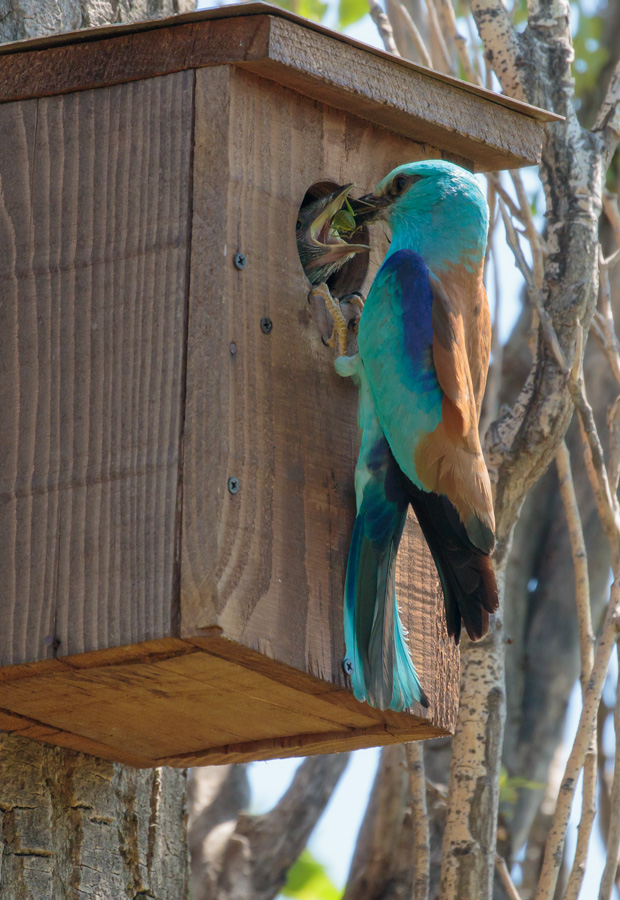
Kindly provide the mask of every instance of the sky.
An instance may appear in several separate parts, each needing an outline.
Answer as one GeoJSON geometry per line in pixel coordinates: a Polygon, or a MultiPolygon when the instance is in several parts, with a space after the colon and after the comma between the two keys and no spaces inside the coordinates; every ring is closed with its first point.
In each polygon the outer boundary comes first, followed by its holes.
{"type": "MultiPolygon", "coordinates": [[[[315,857],[322,862],[337,887],[344,887],[359,828],[363,817],[378,762],[379,749],[369,749],[355,752],[311,838],[309,848],[315,857]]],[[[248,769],[252,792],[252,812],[259,813],[267,811],[277,802],[289,785],[300,760],[290,759],[252,763],[248,769]]],[[[500,229],[497,242],[497,264],[500,270],[501,294],[499,334],[502,343],[507,339],[520,311],[519,297],[523,281],[500,229]]],[[[579,900],[590,900],[596,896],[604,864],[603,847],[596,822],[592,832],[587,870],[579,900]]],[[[567,759],[577,727],[581,709],[580,690],[577,684],[570,699],[564,737],[565,755],[567,759]]],[[[369,15],[345,32],[352,37],[373,46],[382,47],[376,28],[369,15]]],[[[580,783],[577,788],[571,816],[567,844],[568,859],[573,857],[580,814],[580,783]]],[[[520,170],[530,198],[542,192],[535,168],[520,170]]],[[[336,0],[328,0],[330,7],[324,23],[328,28],[336,25],[336,0]]],[[[493,276],[491,271],[488,286],[490,306],[494,308],[493,276]]],[[[198,0],[198,9],[223,4],[206,0],[198,0]]],[[[616,683],[617,672],[612,662],[611,683],[616,683]]],[[[518,883],[519,871],[517,864],[512,874],[518,883]]],[[[537,207],[542,210],[544,204],[539,195],[537,207]]],[[[387,173],[378,172],[377,181],[387,173]]],[[[509,180],[505,179],[505,187],[510,190],[509,180]]],[[[524,243],[523,250],[528,256],[528,247],[524,243]]]]}

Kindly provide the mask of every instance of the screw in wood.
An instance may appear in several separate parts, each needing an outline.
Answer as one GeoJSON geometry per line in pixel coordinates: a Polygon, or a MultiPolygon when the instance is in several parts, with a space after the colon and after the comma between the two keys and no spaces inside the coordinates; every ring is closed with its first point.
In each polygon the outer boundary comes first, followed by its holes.
{"type": "Polygon", "coordinates": [[[354,668],[352,661],[348,658],[344,658],[342,664],[344,671],[347,675],[352,675],[354,668]]]}
{"type": "Polygon", "coordinates": [[[236,268],[240,270],[245,268],[247,260],[244,254],[239,252],[234,255],[233,261],[236,268]]]}
{"type": "Polygon", "coordinates": [[[269,334],[273,328],[273,324],[272,320],[268,317],[263,317],[260,321],[260,325],[261,329],[264,334],[269,334]]]}
{"type": "Polygon", "coordinates": [[[239,479],[235,477],[230,477],[228,480],[228,489],[231,494],[235,494],[239,491],[240,485],[239,479]]]}
{"type": "Polygon", "coordinates": [[[235,355],[237,351],[237,347],[235,343],[231,342],[229,345],[229,350],[230,354],[234,356],[235,355]]]}

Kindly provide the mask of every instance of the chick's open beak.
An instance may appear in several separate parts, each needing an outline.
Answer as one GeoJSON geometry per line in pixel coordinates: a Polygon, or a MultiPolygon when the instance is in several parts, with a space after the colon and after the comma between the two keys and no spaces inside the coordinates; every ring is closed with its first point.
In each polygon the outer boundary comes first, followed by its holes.
{"type": "Polygon", "coordinates": [[[338,188],[313,204],[316,208],[316,212],[311,222],[308,236],[310,243],[321,250],[321,255],[310,262],[308,268],[330,264],[359,252],[366,251],[370,249],[367,245],[349,243],[342,238],[337,228],[332,227],[332,218],[340,211],[353,186],[352,183],[338,188]]]}

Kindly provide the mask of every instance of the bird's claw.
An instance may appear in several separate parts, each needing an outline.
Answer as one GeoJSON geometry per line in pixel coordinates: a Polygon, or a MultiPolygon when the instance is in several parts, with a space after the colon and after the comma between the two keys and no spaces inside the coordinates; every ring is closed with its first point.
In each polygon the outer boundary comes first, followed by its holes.
{"type": "Polygon", "coordinates": [[[321,283],[310,291],[309,296],[309,301],[318,298],[322,299],[328,312],[332,318],[333,326],[332,333],[329,338],[322,338],[325,345],[335,350],[338,356],[345,356],[347,348],[347,322],[341,311],[339,301],[333,297],[329,289],[325,283],[321,283]]]}
{"type": "Polygon", "coordinates": [[[340,303],[349,303],[357,307],[361,316],[363,310],[365,302],[365,298],[363,294],[359,291],[356,291],[343,295],[339,300],[340,303]]]}

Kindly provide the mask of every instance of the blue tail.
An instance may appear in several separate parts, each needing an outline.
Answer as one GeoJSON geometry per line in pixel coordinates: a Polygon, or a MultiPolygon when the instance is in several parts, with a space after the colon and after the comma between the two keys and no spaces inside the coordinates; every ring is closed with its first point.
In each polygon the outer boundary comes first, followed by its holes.
{"type": "Polygon", "coordinates": [[[345,587],[344,620],[346,655],[352,664],[351,678],[355,697],[375,707],[400,711],[412,707],[414,700],[428,707],[428,701],[420,684],[405,639],[405,634],[398,610],[395,586],[396,555],[405,523],[409,501],[404,478],[395,461],[383,433],[378,438],[375,431],[373,444],[363,444],[356,474],[358,509],[350,547],[345,587]]]}

